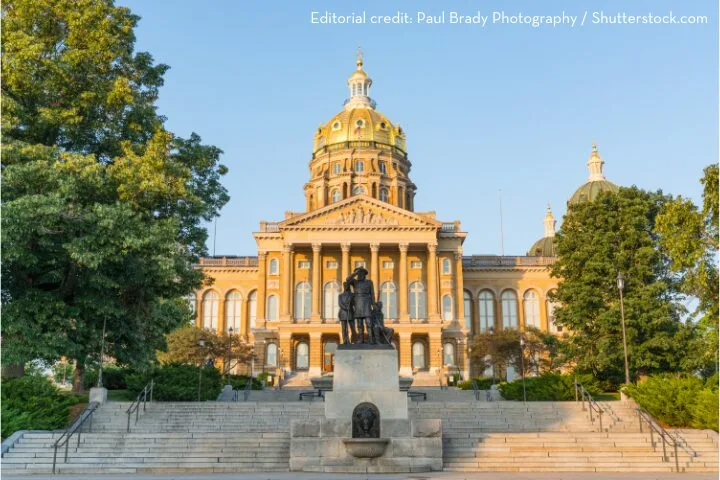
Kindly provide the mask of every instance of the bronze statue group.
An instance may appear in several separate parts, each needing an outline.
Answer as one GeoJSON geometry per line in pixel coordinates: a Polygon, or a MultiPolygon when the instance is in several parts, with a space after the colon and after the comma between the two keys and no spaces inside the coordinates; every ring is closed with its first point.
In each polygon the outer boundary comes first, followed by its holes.
{"type": "Polygon", "coordinates": [[[385,327],[382,302],[376,301],[373,284],[367,277],[368,271],[361,267],[356,269],[353,273],[349,275],[343,285],[343,292],[338,296],[339,310],[339,319],[341,323],[343,344],[391,344],[394,332],[392,328],[385,327]]]}

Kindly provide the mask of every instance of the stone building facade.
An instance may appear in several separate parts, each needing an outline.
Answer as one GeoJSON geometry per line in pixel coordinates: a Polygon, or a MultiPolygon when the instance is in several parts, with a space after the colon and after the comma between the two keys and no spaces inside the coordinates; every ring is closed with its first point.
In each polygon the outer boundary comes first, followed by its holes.
{"type": "MultiPolygon", "coordinates": [[[[256,358],[251,373],[285,371],[289,377],[306,378],[332,371],[334,351],[340,340],[337,299],[345,278],[359,265],[368,269],[379,299],[384,305],[386,324],[396,331],[400,375],[415,375],[417,384],[434,384],[451,374],[465,377],[482,374],[471,370],[467,355],[473,334],[491,329],[536,327],[556,333],[548,296],[558,282],[549,276],[548,266],[554,262],[552,242],[556,224],[549,209],[545,219],[545,236],[534,245],[526,256],[464,255],[463,244],[467,234],[458,220],[437,219],[434,212],[414,212],[415,185],[410,178],[411,164],[407,155],[404,130],[377,111],[369,93],[372,81],[363,69],[362,59],[358,59],[357,69],[348,80],[350,95],[341,111],[315,131],[309,181],[305,184],[306,212],[287,212],[283,220],[275,222],[261,221],[255,236],[258,256],[202,258],[198,267],[213,280],[211,285],[196,292],[196,325],[243,336],[253,346],[256,358]]],[[[591,167],[591,183],[601,178],[602,163],[595,147],[587,166],[591,167]]]]}

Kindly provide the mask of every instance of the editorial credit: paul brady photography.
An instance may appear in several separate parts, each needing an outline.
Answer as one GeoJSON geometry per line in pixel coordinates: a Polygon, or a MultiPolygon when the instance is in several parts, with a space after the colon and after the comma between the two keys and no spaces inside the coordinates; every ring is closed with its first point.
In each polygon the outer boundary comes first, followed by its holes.
{"type": "Polygon", "coordinates": [[[310,11],[310,23],[324,25],[346,24],[425,25],[477,25],[481,27],[496,25],[526,25],[536,28],[544,26],[557,27],[565,26],[574,27],[589,24],[609,25],[636,24],[641,25],[664,24],[708,24],[709,18],[703,15],[677,15],[670,11],[665,13],[651,12],[640,14],[629,14],[625,12],[593,11],[583,10],[578,15],[562,11],[556,14],[540,15],[531,15],[518,12],[495,11],[483,12],[479,10],[472,12],[463,12],[451,10],[443,10],[438,12],[424,11],[398,11],[388,14],[376,14],[365,11],[345,13],[326,11],[310,11]]]}

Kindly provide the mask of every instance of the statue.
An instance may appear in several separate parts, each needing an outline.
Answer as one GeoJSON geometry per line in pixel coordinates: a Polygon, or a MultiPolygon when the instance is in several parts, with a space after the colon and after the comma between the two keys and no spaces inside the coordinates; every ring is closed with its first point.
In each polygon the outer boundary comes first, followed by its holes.
{"type": "Polygon", "coordinates": [[[392,328],[385,327],[384,322],[384,315],[382,310],[383,304],[378,300],[373,307],[373,326],[375,330],[375,336],[378,341],[378,343],[391,345],[394,332],[392,328]]]}
{"type": "Polygon", "coordinates": [[[355,325],[355,320],[352,307],[353,299],[353,295],[351,291],[348,282],[344,282],[343,287],[344,291],[338,296],[339,312],[338,318],[341,323],[343,344],[357,343],[357,333],[355,325]],[[350,336],[348,333],[348,326],[350,331],[350,336]]]}
{"type": "Polygon", "coordinates": [[[375,331],[373,327],[373,307],[375,297],[373,283],[366,278],[368,272],[365,268],[359,267],[347,278],[346,283],[353,288],[352,304],[353,316],[357,323],[359,334],[359,343],[365,343],[376,344],[375,331]],[[366,327],[368,332],[367,339],[365,336],[365,331],[366,327]]]}

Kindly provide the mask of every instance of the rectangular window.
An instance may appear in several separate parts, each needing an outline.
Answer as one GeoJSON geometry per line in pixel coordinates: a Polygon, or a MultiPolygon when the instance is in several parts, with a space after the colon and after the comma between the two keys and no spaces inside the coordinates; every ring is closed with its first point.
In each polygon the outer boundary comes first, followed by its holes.
{"type": "Polygon", "coordinates": [[[411,261],[410,264],[410,268],[413,269],[422,269],[422,262],[420,261],[411,261]]]}
{"type": "Polygon", "coordinates": [[[383,261],[382,264],[382,268],[385,269],[393,269],[394,267],[394,263],[391,261],[383,261]]]}
{"type": "Polygon", "coordinates": [[[326,262],[326,268],[329,269],[336,269],[338,268],[338,264],[337,261],[332,261],[332,260],[326,262]]]}
{"type": "Polygon", "coordinates": [[[387,170],[385,162],[381,161],[379,163],[379,168],[380,172],[384,175],[387,175],[387,170]]]}
{"type": "Polygon", "coordinates": [[[311,262],[309,261],[299,261],[298,264],[298,268],[301,269],[310,269],[311,265],[311,262]]]}
{"type": "Polygon", "coordinates": [[[360,268],[366,268],[366,262],[364,261],[357,261],[354,263],[354,267],[355,269],[360,268]]]}

